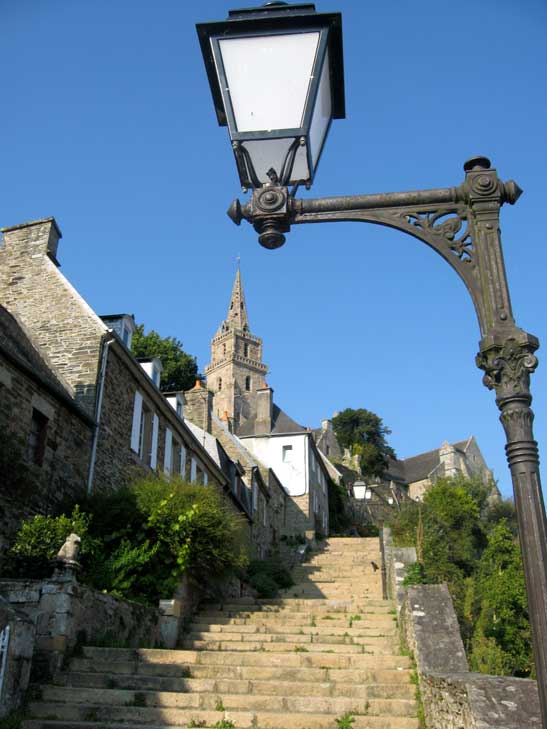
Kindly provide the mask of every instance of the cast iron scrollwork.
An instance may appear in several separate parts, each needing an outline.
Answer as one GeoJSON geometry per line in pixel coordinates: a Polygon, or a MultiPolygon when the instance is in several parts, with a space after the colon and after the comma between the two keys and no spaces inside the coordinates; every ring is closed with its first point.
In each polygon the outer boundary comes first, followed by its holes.
{"type": "Polygon", "coordinates": [[[446,241],[453,254],[461,261],[468,264],[474,264],[473,240],[468,225],[467,217],[464,213],[451,210],[438,210],[425,212],[405,213],[402,216],[407,223],[422,230],[427,233],[433,233],[446,241]]]}

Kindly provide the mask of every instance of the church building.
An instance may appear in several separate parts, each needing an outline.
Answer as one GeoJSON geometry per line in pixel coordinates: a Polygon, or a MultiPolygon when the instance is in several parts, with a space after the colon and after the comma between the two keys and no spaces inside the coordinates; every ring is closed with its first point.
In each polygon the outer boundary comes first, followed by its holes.
{"type": "Polygon", "coordinates": [[[291,506],[287,515],[287,533],[319,532],[328,535],[328,467],[316,444],[313,432],[295,422],[273,401],[273,390],[264,380],[269,368],[262,361],[262,339],[251,333],[240,271],[238,267],[226,317],[217,331],[211,343],[211,362],[205,369],[207,385],[213,396],[213,413],[229,423],[231,430],[245,448],[275,473],[291,498],[291,506]]]}

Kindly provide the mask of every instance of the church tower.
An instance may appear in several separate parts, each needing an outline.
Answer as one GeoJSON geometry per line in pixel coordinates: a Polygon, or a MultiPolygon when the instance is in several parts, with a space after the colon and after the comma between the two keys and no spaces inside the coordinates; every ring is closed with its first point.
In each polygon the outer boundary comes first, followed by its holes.
{"type": "Polygon", "coordinates": [[[226,411],[236,433],[241,425],[248,420],[254,420],[256,416],[257,389],[264,387],[267,368],[262,362],[262,340],[250,333],[248,318],[241,278],[241,273],[238,266],[227,315],[211,342],[211,362],[205,369],[208,389],[214,393],[213,406],[216,415],[221,418],[226,411]]]}

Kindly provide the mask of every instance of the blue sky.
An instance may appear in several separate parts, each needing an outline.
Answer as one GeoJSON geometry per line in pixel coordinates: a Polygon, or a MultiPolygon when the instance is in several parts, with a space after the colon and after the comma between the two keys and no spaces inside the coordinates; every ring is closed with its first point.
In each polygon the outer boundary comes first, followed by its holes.
{"type": "MultiPolygon", "coordinates": [[[[1,227],[54,214],[64,235],[58,252],[64,273],[99,313],[130,312],[147,327],[179,338],[203,368],[208,362],[209,342],[226,310],[239,254],[252,330],[264,339],[266,360],[278,403],[302,424],[314,426],[345,406],[375,410],[392,430],[391,442],[401,458],[474,434],[505,495],[512,493],[494,395],[483,387],[474,360],[480,335],[470,298],[451,268],[423,244],[396,231],[360,224],[295,226],[283,248],[272,252],[261,249],[250,226],[235,227],[224,212],[240,191],[226,130],[217,126],[194,27],[196,22],[226,18],[227,2],[183,3],[178,0],[0,0],[0,80],[2,89],[0,207],[1,227]]],[[[516,206],[501,209],[504,250],[517,324],[545,339],[547,250],[544,215],[547,112],[547,5],[540,0],[464,0],[452,2],[385,0],[381,3],[323,0],[316,9],[343,13],[347,120],[334,122],[309,196],[378,192],[459,185],[463,180],[463,162],[478,153],[490,157],[503,180],[514,178],[525,191],[516,206]]],[[[541,449],[547,447],[547,367],[539,350],[540,366],[533,380],[536,435],[541,449]]]]}

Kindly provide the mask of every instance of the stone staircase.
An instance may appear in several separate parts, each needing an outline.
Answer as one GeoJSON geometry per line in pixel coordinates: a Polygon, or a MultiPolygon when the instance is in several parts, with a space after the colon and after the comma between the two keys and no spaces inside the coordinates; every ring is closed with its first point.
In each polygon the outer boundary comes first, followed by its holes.
{"type": "Polygon", "coordinates": [[[158,729],[185,727],[219,727],[223,729],[370,729],[419,729],[409,658],[400,656],[393,604],[383,600],[378,539],[334,538],[327,540],[310,561],[294,570],[295,585],[277,600],[243,598],[220,605],[210,605],[196,615],[180,650],[84,648],[81,656],[72,658],[68,669],[57,676],[52,684],[38,687],[39,698],[29,705],[29,718],[24,724],[25,729],[158,729]]]}

